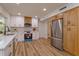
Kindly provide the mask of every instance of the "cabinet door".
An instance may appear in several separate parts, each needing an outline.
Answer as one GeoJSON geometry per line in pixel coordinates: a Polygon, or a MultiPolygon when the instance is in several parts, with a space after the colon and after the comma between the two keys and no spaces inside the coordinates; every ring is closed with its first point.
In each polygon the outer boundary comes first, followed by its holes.
{"type": "Polygon", "coordinates": [[[68,11],[67,10],[64,14],[64,25],[73,26],[79,25],[78,24],[78,15],[77,17],[78,13],[77,15],[78,11],[78,8],[73,8],[75,9],[72,9],[68,11]]]}
{"type": "Polygon", "coordinates": [[[32,18],[32,27],[38,27],[38,18],[32,18]]]}
{"type": "Polygon", "coordinates": [[[69,11],[67,11],[64,13],[63,20],[64,21],[63,25],[66,26],[69,24],[70,24],[69,18],[70,14],[69,16],[69,11]]]}
{"type": "Polygon", "coordinates": [[[64,26],[64,31],[63,29],[64,33],[63,39],[64,43],[63,42],[64,46],[64,49],[70,53],[74,55],[75,55],[75,50],[76,46],[75,48],[75,42],[77,39],[77,27],[75,26],[64,26]]]}
{"type": "Polygon", "coordinates": [[[10,24],[11,27],[16,27],[16,21],[15,17],[11,17],[10,24]]]}
{"type": "Polygon", "coordinates": [[[77,10],[79,9],[75,8],[71,10],[70,9],[69,18],[70,24],[67,25],[76,26],[78,25],[77,21],[78,23],[78,13],[77,15],[78,11],[77,10]]]}
{"type": "Polygon", "coordinates": [[[16,27],[24,27],[24,18],[19,16],[17,18],[16,16],[15,24],[16,22],[16,27]]]}

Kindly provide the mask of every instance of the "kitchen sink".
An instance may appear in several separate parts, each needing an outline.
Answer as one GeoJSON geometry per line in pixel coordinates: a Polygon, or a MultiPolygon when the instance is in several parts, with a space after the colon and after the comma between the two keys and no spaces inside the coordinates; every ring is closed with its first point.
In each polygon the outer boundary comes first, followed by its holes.
{"type": "Polygon", "coordinates": [[[7,32],[6,35],[14,35],[16,33],[11,32],[7,32]]]}
{"type": "Polygon", "coordinates": [[[6,34],[7,36],[10,35],[15,35],[13,34],[6,34]]]}

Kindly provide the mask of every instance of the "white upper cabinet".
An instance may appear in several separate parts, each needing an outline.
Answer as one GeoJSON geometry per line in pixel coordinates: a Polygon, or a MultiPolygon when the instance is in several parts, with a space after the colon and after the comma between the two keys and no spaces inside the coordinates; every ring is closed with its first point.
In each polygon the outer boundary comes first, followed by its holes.
{"type": "Polygon", "coordinates": [[[16,21],[14,20],[16,20],[14,16],[11,16],[10,20],[11,18],[10,23],[11,28],[12,27],[16,27],[15,26],[16,21]]]}
{"type": "Polygon", "coordinates": [[[18,16],[11,16],[11,27],[24,27],[24,17],[18,16]]]}
{"type": "Polygon", "coordinates": [[[32,18],[32,27],[38,27],[38,18],[32,18]]]}
{"type": "Polygon", "coordinates": [[[22,17],[18,16],[17,18],[16,16],[16,27],[24,27],[24,17],[22,17]]]}
{"type": "MultiPolygon", "coordinates": [[[[18,16],[11,16],[11,20],[10,23],[11,27],[24,27],[24,17],[18,16]]],[[[38,18],[33,17],[32,20],[32,27],[38,27],[38,18]]]]}

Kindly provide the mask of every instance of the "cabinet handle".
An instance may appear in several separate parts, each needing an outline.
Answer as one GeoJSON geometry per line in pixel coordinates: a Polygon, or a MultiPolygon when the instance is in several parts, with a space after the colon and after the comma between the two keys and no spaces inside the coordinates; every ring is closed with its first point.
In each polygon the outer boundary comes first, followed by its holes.
{"type": "Polygon", "coordinates": [[[68,21],[67,24],[70,24],[70,21],[68,21]]]}
{"type": "Polygon", "coordinates": [[[66,29],[69,31],[72,29],[70,28],[66,29]]]}

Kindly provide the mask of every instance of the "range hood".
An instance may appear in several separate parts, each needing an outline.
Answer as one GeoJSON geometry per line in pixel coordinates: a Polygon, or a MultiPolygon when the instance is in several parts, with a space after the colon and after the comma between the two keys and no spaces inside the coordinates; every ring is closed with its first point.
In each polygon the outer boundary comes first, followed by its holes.
{"type": "Polygon", "coordinates": [[[27,27],[31,27],[31,24],[29,23],[25,23],[24,26],[27,27]]]}

